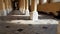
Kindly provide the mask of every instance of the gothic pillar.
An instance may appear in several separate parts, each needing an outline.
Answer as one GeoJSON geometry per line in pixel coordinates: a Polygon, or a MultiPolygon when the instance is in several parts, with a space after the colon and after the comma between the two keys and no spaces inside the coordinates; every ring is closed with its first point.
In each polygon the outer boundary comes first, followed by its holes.
{"type": "Polygon", "coordinates": [[[5,3],[6,3],[5,0],[2,0],[3,10],[3,16],[7,16],[6,6],[5,3]]]}
{"type": "Polygon", "coordinates": [[[37,7],[37,0],[32,0],[31,3],[31,11],[32,11],[30,16],[30,20],[31,19],[34,21],[38,20],[38,16],[37,7]]]}
{"type": "Polygon", "coordinates": [[[4,1],[0,0],[0,16],[2,16],[3,10],[3,2],[4,1]]]}
{"type": "Polygon", "coordinates": [[[25,0],[19,0],[19,9],[22,14],[25,14],[25,0]]]}
{"type": "Polygon", "coordinates": [[[28,15],[29,15],[29,0],[25,0],[25,11],[26,9],[25,14],[28,15]]]}
{"type": "Polygon", "coordinates": [[[9,14],[12,10],[12,4],[11,0],[8,0],[8,6],[9,10],[8,8],[8,12],[9,14]]]}

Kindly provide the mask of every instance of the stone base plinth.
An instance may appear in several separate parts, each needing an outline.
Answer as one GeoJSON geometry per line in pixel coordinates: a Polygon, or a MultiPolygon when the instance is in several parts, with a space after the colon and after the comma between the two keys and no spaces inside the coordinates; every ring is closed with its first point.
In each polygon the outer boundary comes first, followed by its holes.
{"type": "Polygon", "coordinates": [[[26,14],[24,15],[30,15],[29,10],[26,10],[25,12],[26,14]]]}
{"type": "Polygon", "coordinates": [[[32,13],[31,11],[30,18],[31,20],[36,21],[38,20],[38,12],[37,11],[33,11],[32,13]]]}

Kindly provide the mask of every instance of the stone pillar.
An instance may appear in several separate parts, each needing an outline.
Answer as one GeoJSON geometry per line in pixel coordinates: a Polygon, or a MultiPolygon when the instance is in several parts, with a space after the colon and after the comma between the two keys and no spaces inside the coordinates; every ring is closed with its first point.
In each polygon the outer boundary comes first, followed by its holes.
{"type": "Polygon", "coordinates": [[[8,0],[5,0],[5,8],[7,15],[9,10],[8,5],[8,0]]]}
{"type": "Polygon", "coordinates": [[[19,0],[19,9],[21,13],[22,11],[22,0],[19,0]]]}
{"type": "Polygon", "coordinates": [[[8,14],[12,11],[12,7],[11,0],[8,0],[8,14]]]}
{"type": "Polygon", "coordinates": [[[31,19],[34,21],[38,20],[38,16],[37,7],[37,0],[32,0],[31,3],[31,11],[32,11],[30,16],[30,20],[31,19]]]}
{"type": "Polygon", "coordinates": [[[25,10],[26,15],[30,15],[29,12],[29,0],[25,0],[25,6],[26,12],[25,10]]]}
{"type": "Polygon", "coordinates": [[[3,10],[3,2],[4,1],[0,0],[0,16],[2,16],[3,10]]]}
{"type": "Polygon", "coordinates": [[[3,16],[7,16],[7,13],[5,5],[5,0],[2,0],[3,10],[3,16]]]}
{"type": "Polygon", "coordinates": [[[25,14],[25,0],[19,0],[19,9],[22,14],[25,14]]]}
{"type": "Polygon", "coordinates": [[[24,4],[23,9],[23,14],[25,14],[25,0],[24,1],[24,2],[23,6],[24,4]]]}

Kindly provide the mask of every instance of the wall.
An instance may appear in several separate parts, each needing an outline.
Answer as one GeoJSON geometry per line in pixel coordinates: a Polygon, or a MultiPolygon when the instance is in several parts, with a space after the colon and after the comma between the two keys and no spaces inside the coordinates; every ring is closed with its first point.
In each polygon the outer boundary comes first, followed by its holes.
{"type": "Polygon", "coordinates": [[[60,2],[55,3],[57,2],[50,2],[52,3],[47,3],[39,5],[38,5],[37,9],[38,7],[38,11],[43,11],[48,13],[51,12],[56,15],[58,14],[55,12],[60,10],[60,2]]]}

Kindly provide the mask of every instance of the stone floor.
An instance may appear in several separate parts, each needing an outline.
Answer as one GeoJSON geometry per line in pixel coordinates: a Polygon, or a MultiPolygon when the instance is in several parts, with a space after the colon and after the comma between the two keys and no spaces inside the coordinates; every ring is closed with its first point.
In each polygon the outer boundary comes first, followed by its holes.
{"type": "MultiPolygon", "coordinates": [[[[56,29],[58,30],[58,34],[60,34],[60,24],[58,25],[58,29],[56,28],[57,27],[57,25],[52,25],[50,24],[50,25],[44,25],[44,24],[43,25],[32,25],[32,24],[27,24],[28,25],[18,24],[22,22],[16,22],[16,23],[15,22],[11,23],[12,22],[12,20],[14,21],[14,20],[30,20],[29,18],[30,18],[30,16],[26,16],[26,17],[23,15],[23,17],[21,16],[21,13],[19,11],[13,11],[13,12],[11,12],[10,14],[8,14],[8,16],[0,16],[0,34],[56,34],[56,32],[57,32],[56,29]],[[55,33],[50,33],[54,31],[55,33]],[[52,31],[51,29],[53,29],[52,31]],[[47,28],[49,28],[47,29],[47,28]],[[14,23],[15,23],[15,24],[14,23]],[[42,29],[43,28],[43,29],[42,29]],[[55,31],[54,30],[55,30],[55,31]]],[[[48,16],[48,15],[39,15],[39,19],[53,19],[56,20],[56,19],[54,19],[54,17],[51,16],[48,16]]],[[[43,21],[44,23],[45,21],[43,21]]]]}
{"type": "Polygon", "coordinates": [[[60,34],[60,20],[58,20],[59,22],[58,27],[57,31],[58,30],[57,34],[60,34]]]}
{"type": "MultiPolygon", "coordinates": [[[[29,16],[25,16],[25,15],[11,15],[11,16],[0,16],[0,32],[1,34],[56,34],[57,30],[56,29],[57,29],[57,24],[56,25],[55,24],[53,25],[53,24],[47,25],[47,24],[40,25],[36,23],[36,25],[32,25],[32,24],[20,24],[21,23],[21,21],[18,22],[18,21],[14,21],[14,20],[25,20],[26,21],[26,23],[28,22],[29,23],[28,20],[31,20],[29,19],[29,16]],[[14,22],[13,21],[14,21],[14,22]],[[11,22],[12,22],[12,23],[11,22]],[[51,29],[52,29],[52,30],[51,29]],[[4,33],[3,33],[4,32],[4,33]]],[[[45,15],[45,16],[44,15],[41,16],[41,15],[39,15],[39,19],[44,20],[44,19],[54,19],[51,17],[51,18],[49,18],[50,16],[47,16],[45,15]]],[[[41,21],[45,23],[46,22],[47,23],[46,21],[41,21]]],[[[31,23],[33,23],[32,21],[31,23]]],[[[49,21],[47,20],[47,21],[49,21]]],[[[23,21],[22,21],[23,22],[23,21]]],[[[25,23],[25,22],[24,22],[25,23]]],[[[52,22],[51,22],[52,23],[52,22]]],[[[35,24],[35,23],[34,23],[35,24]]],[[[49,23],[48,23],[49,24],[49,23]]]]}
{"type": "Polygon", "coordinates": [[[37,21],[33,22],[35,21],[25,20],[18,20],[6,21],[0,21],[0,34],[56,34],[57,32],[56,28],[57,30],[57,21],[50,19],[52,20],[48,19],[50,20],[45,20],[41,21],[43,20],[39,21],[37,21]],[[52,22],[51,23],[51,21],[52,21],[52,22]],[[49,23],[48,24],[48,22],[49,22],[49,23]],[[55,24],[55,22],[56,22],[56,23],[55,24]],[[54,23],[54,24],[53,25],[53,23],[54,23]]]}

